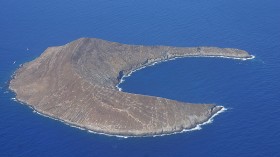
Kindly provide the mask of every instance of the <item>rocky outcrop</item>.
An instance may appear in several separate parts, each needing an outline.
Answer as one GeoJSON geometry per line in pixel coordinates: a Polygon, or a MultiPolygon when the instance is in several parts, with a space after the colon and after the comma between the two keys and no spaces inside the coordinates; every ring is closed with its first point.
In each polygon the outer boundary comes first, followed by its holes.
{"type": "Polygon", "coordinates": [[[84,128],[98,132],[116,135],[128,135],[138,136],[177,132],[186,129],[192,128],[201,123],[206,121],[221,109],[213,104],[193,104],[176,101],[158,97],[148,96],[123,92],[118,90],[116,86],[119,82],[121,77],[142,66],[148,65],[158,61],[169,59],[182,56],[222,56],[244,58],[251,57],[248,53],[242,50],[225,48],[206,47],[192,48],[186,48],[162,46],[146,46],[128,45],[96,39],[82,38],[62,46],[48,48],[41,56],[19,68],[10,82],[10,89],[14,91],[17,99],[31,106],[36,110],[44,114],[84,128]]]}

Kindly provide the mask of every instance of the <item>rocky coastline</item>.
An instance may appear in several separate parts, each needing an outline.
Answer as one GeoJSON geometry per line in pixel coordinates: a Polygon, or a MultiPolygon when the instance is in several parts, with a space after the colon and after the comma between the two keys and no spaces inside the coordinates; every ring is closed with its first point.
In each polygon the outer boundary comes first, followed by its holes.
{"type": "Polygon", "coordinates": [[[252,58],[246,51],[228,48],[206,47],[185,48],[179,47],[129,45],[92,38],[82,38],[62,46],[48,48],[41,56],[34,60],[24,64],[16,71],[14,76],[10,82],[9,88],[16,93],[16,99],[30,106],[36,111],[45,115],[72,125],[96,132],[113,135],[132,136],[143,136],[167,134],[193,128],[207,121],[224,108],[212,104],[194,104],[176,101],[163,98],[122,92],[117,87],[123,77],[140,68],[179,57],[222,57],[244,59],[244,60],[252,58]]]}

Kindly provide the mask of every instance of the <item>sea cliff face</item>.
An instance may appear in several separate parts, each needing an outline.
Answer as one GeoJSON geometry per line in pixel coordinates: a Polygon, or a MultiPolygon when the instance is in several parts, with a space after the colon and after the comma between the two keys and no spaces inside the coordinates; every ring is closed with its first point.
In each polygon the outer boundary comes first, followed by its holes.
{"type": "Polygon", "coordinates": [[[119,91],[116,87],[122,76],[127,74],[136,69],[156,62],[170,59],[176,57],[201,56],[223,56],[233,58],[242,58],[246,59],[251,57],[248,53],[242,50],[226,48],[206,47],[185,48],[162,46],[148,46],[128,45],[96,39],[82,38],[62,46],[48,48],[41,56],[34,60],[25,64],[16,71],[14,76],[10,83],[10,89],[14,91],[17,99],[33,107],[36,111],[71,124],[97,132],[115,135],[135,136],[154,135],[177,132],[194,127],[206,121],[223,108],[210,104],[193,104],[171,100],[163,98],[129,93],[119,91]]]}

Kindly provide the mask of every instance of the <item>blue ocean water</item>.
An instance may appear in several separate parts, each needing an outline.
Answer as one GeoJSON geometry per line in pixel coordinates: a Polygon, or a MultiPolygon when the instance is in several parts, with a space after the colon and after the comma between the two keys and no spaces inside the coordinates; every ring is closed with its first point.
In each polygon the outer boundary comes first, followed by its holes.
{"type": "Polygon", "coordinates": [[[280,60],[280,1],[276,0],[261,1],[237,0],[233,1],[221,0],[189,0],[185,1],[181,0],[172,1],[166,0],[124,0],[120,1],[102,0],[91,1],[87,0],[78,1],[66,0],[56,1],[52,0],[46,1],[27,0],[23,1],[0,1],[0,120],[0,156],[6,157],[19,156],[140,156],[164,157],[185,156],[271,156],[280,156],[280,60]],[[57,121],[36,114],[28,107],[11,100],[15,96],[7,88],[10,77],[20,64],[31,60],[37,57],[49,46],[62,45],[80,37],[93,37],[130,44],[184,46],[208,46],[233,47],[246,50],[257,57],[253,60],[244,61],[216,58],[185,58],[159,64],[141,70],[128,77],[120,86],[125,91],[135,93],[153,95],[187,102],[202,103],[214,103],[224,106],[229,109],[215,118],[213,123],[202,127],[202,130],[167,136],[152,138],[120,138],[94,134],[71,127],[57,121]]]}

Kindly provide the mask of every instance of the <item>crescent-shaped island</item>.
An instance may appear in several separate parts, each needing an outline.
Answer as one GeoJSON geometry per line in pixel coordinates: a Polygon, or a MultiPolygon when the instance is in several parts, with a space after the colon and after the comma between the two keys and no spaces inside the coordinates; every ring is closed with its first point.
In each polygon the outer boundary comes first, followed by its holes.
{"type": "Polygon", "coordinates": [[[223,107],[212,104],[194,104],[176,101],[159,97],[128,93],[120,91],[117,86],[120,82],[122,77],[127,75],[135,70],[152,64],[158,62],[171,59],[177,57],[208,56],[215,57],[224,57],[244,59],[248,59],[252,57],[245,51],[237,49],[210,47],[199,47],[189,48],[162,46],[151,46],[129,45],[92,38],[81,38],[63,46],[50,47],[36,59],[30,62],[23,64],[15,73],[9,84],[9,88],[16,93],[16,99],[30,106],[38,112],[48,116],[78,127],[84,128],[98,133],[102,133],[111,135],[134,136],[145,136],[167,134],[178,132],[187,129],[191,129],[207,121],[223,108],[223,107]]]}

